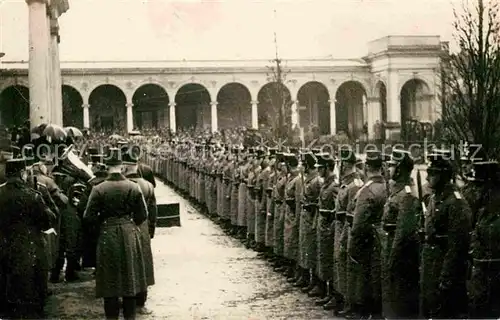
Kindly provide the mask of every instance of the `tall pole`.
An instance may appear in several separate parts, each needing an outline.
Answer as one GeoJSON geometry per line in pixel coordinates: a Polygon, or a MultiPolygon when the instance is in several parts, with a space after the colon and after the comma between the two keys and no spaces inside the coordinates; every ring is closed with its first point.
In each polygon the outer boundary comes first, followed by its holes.
{"type": "MultiPolygon", "coordinates": [[[[275,27],[274,34],[275,54],[275,58],[274,60],[276,64],[276,88],[277,99],[276,103],[278,103],[278,138],[285,138],[284,121],[284,109],[282,81],[282,76],[281,61],[279,58],[277,37],[276,24],[275,27]]],[[[275,23],[277,20],[277,13],[275,8],[274,13],[275,23]]]]}

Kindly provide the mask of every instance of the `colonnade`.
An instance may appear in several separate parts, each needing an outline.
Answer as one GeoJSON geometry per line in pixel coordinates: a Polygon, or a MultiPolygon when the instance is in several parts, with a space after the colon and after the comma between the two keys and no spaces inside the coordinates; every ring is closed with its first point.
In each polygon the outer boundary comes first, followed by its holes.
{"type": "Polygon", "coordinates": [[[61,81],[61,74],[59,56],[59,44],[60,40],[58,18],[70,8],[67,0],[26,0],[29,11],[29,72],[28,76],[30,97],[30,121],[32,127],[45,123],[63,124],[61,81]]]}

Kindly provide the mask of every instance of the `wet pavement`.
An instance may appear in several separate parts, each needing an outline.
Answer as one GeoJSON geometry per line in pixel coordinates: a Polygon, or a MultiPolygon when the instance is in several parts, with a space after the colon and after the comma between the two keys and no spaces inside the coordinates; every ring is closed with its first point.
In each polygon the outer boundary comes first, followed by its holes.
{"type": "MultiPolygon", "coordinates": [[[[224,234],[220,227],[201,214],[169,187],[158,181],[156,192],[158,203],[180,202],[182,227],[158,228],[155,237],[152,241],[155,266],[156,285],[150,288],[147,306],[153,313],[147,316],[142,316],[142,319],[324,319],[333,319],[333,314],[314,305],[314,300],[288,284],[283,276],[275,272],[267,261],[258,258],[255,252],[245,248],[239,241],[224,234]]],[[[102,301],[94,298],[94,283],[89,273],[83,275],[89,280],[76,283],[66,283],[51,285],[54,294],[49,301],[48,309],[49,317],[62,319],[103,318],[104,313],[102,301]]]]}

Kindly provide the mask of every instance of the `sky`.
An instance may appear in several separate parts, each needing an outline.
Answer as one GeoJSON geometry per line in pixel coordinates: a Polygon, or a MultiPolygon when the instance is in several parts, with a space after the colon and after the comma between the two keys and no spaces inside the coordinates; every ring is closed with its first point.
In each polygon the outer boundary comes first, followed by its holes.
{"type": "MultiPolygon", "coordinates": [[[[69,0],[71,9],[59,18],[61,40],[60,47],[60,57],[62,61],[158,60],[273,59],[275,54],[274,33],[276,29],[279,55],[284,59],[306,58],[359,58],[367,53],[367,42],[388,35],[440,35],[443,41],[452,40],[453,9],[459,0],[294,0],[283,1],[263,0],[226,0],[222,1],[200,0],[171,1],[167,0],[69,0]]],[[[3,60],[15,61],[28,60],[28,8],[25,0],[0,0],[0,51],[6,54],[3,60]]]]}

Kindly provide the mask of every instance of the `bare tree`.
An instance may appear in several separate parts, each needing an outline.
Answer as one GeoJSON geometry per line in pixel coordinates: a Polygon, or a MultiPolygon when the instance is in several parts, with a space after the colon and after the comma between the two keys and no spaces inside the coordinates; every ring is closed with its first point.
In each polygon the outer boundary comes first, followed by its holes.
{"type": "Polygon", "coordinates": [[[483,150],[489,157],[498,158],[500,149],[500,21],[498,15],[499,6],[498,1],[493,0],[486,5],[483,0],[475,0],[471,6],[471,1],[465,2],[459,10],[454,10],[455,19],[454,26],[455,32],[454,36],[458,46],[458,52],[451,54],[443,60],[442,79],[443,88],[442,93],[442,125],[447,142],[454,145],[458,145],[464,140],[477,144],[482,144],[483,150]]]}

